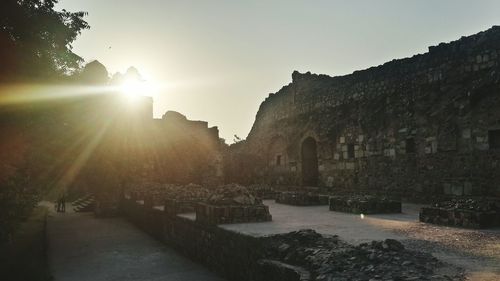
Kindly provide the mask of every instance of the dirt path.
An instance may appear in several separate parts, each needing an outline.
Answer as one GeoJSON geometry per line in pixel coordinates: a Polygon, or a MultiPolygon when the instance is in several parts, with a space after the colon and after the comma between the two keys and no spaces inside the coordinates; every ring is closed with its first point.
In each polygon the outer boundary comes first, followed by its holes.
{"type": "Polygon", "coordinates": [[[85,213],[70,213],[60,214],[52,213],[48,220],[49,260],[51,269],[56,281],[145,280],[155,281],[164,280],[174,281],[191,280],[210,281],[223,280],[200,265],[194,263],[156,241],[121,218],[97,219],[91,214],[85,213]]]}

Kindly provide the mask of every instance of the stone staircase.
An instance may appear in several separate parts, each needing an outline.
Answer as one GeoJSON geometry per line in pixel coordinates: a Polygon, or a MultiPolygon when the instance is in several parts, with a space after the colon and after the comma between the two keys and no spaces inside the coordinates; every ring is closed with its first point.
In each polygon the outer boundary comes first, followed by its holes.
{"type": "Polygon", "coordinates": [[[93,212],[95,207],[95,200],[94,195],[90,194],[80,198],[72,202],[74,212],[93,212]]]}

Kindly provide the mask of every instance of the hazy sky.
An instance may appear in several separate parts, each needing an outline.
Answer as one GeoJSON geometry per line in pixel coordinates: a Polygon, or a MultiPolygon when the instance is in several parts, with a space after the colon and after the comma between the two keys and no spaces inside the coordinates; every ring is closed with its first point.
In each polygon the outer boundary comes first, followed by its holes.
{"type": "Polygon", "coordinates": [[[109,72],[124,71],[132,65],[138,68],[149,81],[163,85],[162,89],[153,93],[155,117],[159,117],[167,110],[177,110],[191,119],[208,121],[210,126],[218,126],[222,137],[232,143],[234,133],[245,139],[251,127],[260,104],[269,93],[275,92],[290,82],[292,70],[308,71],[336,76],[383,63],[390,60],[425,52],[428,46],[457,39],[486,29],[496,24],[500,25],[500,1],[425,0],[333,1],[254,1],[120,0],[60,0],[59,9],[88,12],[86,19],[91,26],[90,30],[84,31],[73,45],[75,52],[88,61],[97,59],[107,66],[109,72]]]}

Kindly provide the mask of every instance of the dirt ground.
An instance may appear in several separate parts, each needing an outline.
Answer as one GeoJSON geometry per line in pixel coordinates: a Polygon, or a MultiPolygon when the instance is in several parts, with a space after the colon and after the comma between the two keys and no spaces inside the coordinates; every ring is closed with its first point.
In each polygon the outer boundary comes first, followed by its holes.
{"type": "Polygon", "coordinates": [[[263,203],[268,205],[273,218],[271,222],[228,225],[220,226],[226,229],[258,236],[271,234],[284,233],[300,229],[310,228],[324,234],[339,235],[339,237],[351,243],[357,244],[374,240],[380,240],[388,238],[398,239],[405,244],[407,248],[428,252],[452,266],[443,270],[453,270],[457,267],[464,269],[469,280],[477,280],[496,281],[500,280],[500,229],[482,230],[471,230],[426,224],[418,222],[418,215],[421,205],[409,204],[403,204],[403,213],[399,214],[373,215],[362,217],[358,215],[329,211],[327,206],[300,207],[277,204],[271,200],[267,200],[263,203]]]}

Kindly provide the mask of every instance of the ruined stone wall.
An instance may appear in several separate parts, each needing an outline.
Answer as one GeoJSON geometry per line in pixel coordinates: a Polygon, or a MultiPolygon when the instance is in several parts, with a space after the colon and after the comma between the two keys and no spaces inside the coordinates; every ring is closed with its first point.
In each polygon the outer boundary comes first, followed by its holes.
{"type": "MultiPolygon", "coordinates": [[[[170,112],[162,119],[153,119],[152,97],[136,97],[132,102],[118,93],[91,96],[78,96],[39,104],[23,111],[21,116],[34,115],[28,120],[37,120],[28,130],[38,137],[33,145],[37,150],[31,154],[39,158],[44,155],[40,151],[51,157],[50,165],[43,165],[40,174],[47,178],[47,182],[61,189],[73,190],[78,189],[81,193],[94,192],[105,192],[104,197],[118,196],[121,186],[129,182],[194,183],[211,184],[223,176],[218,131],[217,127],[209,128],[207,122],[189,120],[179,113],[170,112]]],[[[36,163],[32,161],[29,166],[34,167],[36,163]]]]}
{"type": "Polygon", "coordinates": [[[267,165],[262,174],[270,184],[304,184],[303,142],[310,137],[316,142],[318,176],[317,185],[333,188],[381,193],[394,192],[410,196],[443,194],[458,195],[500,195],[500,45],[500,27],[494,27],[486,31],[446,44],[430,47],[428,53],[390,62],[345,76],[331,77],[324,75],[293,73],[291,83],[269,97],[261,104],[252,129],[245,143],[245,151],[266,160],[267,165]]]}
{"type": "MultiPolygon", "coordinates": [[[[171,216],[160,210],[156,209],[148,209],[143,205],[137,204],[135,201],[124,199],[121,209],[126,217],[142,229],[159,240],[165,243],[191,259],[201,263],[206,266],[211,270],[230,280],[265,280],[258,276],[260,270],[257,261],[263,256],[265,252],[262,248],[262,243],[257,238],[223,229],[215,225],[209,225],[197,223],[196,221],[181,217],[175,215],[171,216]]],[[[291,280],[284,277],[277,280],[291,280]]]]}

